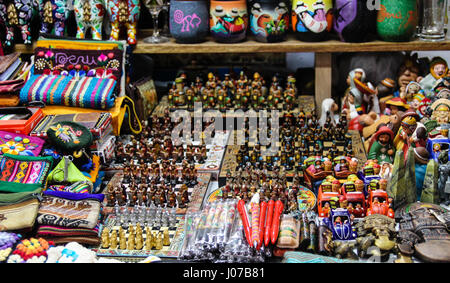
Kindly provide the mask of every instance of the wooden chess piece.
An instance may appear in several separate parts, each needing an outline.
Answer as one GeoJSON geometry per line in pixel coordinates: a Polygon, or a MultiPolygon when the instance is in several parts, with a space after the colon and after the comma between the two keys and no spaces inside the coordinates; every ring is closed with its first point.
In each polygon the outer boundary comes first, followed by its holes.
{"type": "Polygon", "coordinates": [[[156,247],[156,242],[157,236],[155,232],[153,232],[152,235],[152,247],[156,247]]]}
{"type": "Polygon", "coordinates": [[[159,231],[157,235],[155,249],[157,250],[161,250],[163,247],[163,242],[162,235],[159,231]]]}
{"type": "Polygon", "coordinates": [[[143,247],[143,241],[142,234],[137,234],[136,237],[135,249],[137,250],[141,250],[143,247]]]}
{"type": "Polygon", "coordinates": [[[102,243],[101,247],[104,249],[108,249],[110,247],[110,243],[109,230],[108,228],[104,228],[101,235],[101,243],[102,243]]]}
{"type": "Polygon", "coordinates": [[[127,244],[127,249],[130,250],[134,250],[135,248],[135,235],[133,234],[129,234],[127,244]]]}
{"type": "Polygon", "coordinates": [[[117,249],[118,244],[117,239],[117,230],[113,230],[111,233],[110,238],[110,244],[109,248],[112,249],[117,249]]]}
{"type": "Polygon", "coordinates": [[[170,246],[170,240],[169,233],[169,229],[165,229],[163,233],[163,245],[166,246],[170,246]]]}
{"type": "Polygon", "coordinates": [[[122,251],[123,250],[127,249],[127,241],[125,236],[124,235],[120,235],[119,233],[119,247],[122,251]]]}

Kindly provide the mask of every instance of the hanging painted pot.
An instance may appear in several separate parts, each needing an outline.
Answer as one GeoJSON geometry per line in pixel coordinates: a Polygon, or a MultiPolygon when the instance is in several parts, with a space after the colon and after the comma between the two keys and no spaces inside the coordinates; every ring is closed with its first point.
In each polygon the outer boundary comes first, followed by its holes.
{"type": "Polygon", "coordinates": [[[380,0],[380,8],[377,17],[377,28],[378,34],[383,40],[397,42],[406,41],[410,41],[416,29],[418,23],[417,10],[417,0],[380,0]]]}
{"type": "Polygon", "coordinates": [[[210,7],[210,29],[212,38],[217,42],[228,43],[236,43],[244,40],[246,36],[246,32],[248,25],[248,17],[246,0],[216,1],[212,0],[210,7]]]}
{"type": "Polygon", "coordinates": [[[333,4],[333,0],[293,0],[292,13],[292,23],[293,29],[299,40],[306,41],[323,41],[329,39],[330,32],[332,28],[333,14],[332,15],[333,4]]]}
{"type": "Polygon", "coordinates": [[[198,43],[203,41],[207,35],[209,30],[209,13],[206,0],[172,0],[170,8],[170,32],[177,42],[182,43],[198,43]]]}
{"type": "Polygon", "coordinates": [[[250,29],[256,40],[262,42],[279,42],[285,40],[285,37],[289,28],[289,10],[285,1],[275,0],[255,0],[250,2],[249,10],[250,18],[250,29]]]}
{"type": "Polygon", "coordinates": [[[370,33],[375,27],[376,10],[372,11],[368,9],[367,0],[335,0],[335,8],[333,18],[333,28],[339,36],[341,41],[350,42],[363,42],[367,40],[370,33]]]}

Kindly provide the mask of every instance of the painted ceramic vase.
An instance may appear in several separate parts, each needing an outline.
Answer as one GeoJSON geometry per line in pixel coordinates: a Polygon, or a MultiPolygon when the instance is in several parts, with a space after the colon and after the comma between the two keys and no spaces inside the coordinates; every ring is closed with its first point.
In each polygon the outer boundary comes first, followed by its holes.
{"type": "Polygon", "coordinates": [[[209,29],[209,13],[206,0],[172,0],[170,8],[170,32],[177,42],[182,43],[196,43],[204,41],[204,40],[208,33],[209,29]]]}
{"type": "Polygon", "coordinates": [[[332,14],[333,6],[333,0],[293,0],[292,13],[292,24],[293,30],[296,34],[299,40],[304,41],[323,41],[328,39],[332,28],[333,18],[332,14]]]}
{"type": "Polygon", "coordinates": [[[339,36],[341,41],[350,42],[364,42],[370,32],[374,27],[375,22],[372,15],[376,16],[376,12],[371,11],[368,9],[366,0],[336,0],[334,4],[335,11],[333,17],[333,28],[339,36]]]}
{"type": "Polygon", "coordinates": [[[380,9],[377,16],[377,28],[378,34],[383,40],[397,42],[406,41],[410,41],[416,29],[418,23],[417,10],[417,5],[416,0],[398,0],[394,1],[388,0],[380,0],[380,9]]]}
{"type": "Polygon", "coordinates": [[[242,41],[245,39],[248,25],[248,17],[246,0],[216,1],[212,0],[210,7],[210,30],[212,38],[217,42],[228,43],[234,43],[242,41]]]}
{"type": "Polygon", "coordinates": [[[250,22],[250,29],[256,40],[262,42],[279,42],[284,40],[289,27],[289,12],[287,4],[283,1],[277,0],[255,0],[250,2],[249,6],[250,22]]]}

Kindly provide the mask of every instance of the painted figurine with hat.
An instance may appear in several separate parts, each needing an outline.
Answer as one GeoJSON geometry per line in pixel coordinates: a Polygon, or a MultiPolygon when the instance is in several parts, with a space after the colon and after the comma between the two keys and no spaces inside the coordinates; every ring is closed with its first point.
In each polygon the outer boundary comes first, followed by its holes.
{"type": "Polygon", "coordinates": [[[446,76],[448,72],[448,67],[447,63],[443,58],[439,57],[436,57],[431,60],[430,67],[430,73],[422,79],[418,79],[421,86],[424,90],[427,95],[431,95],[432,94],[432,90],[437,82],[442,78],[446,76]]]}
{"type": "Polygon", "coordinates": [[[393,149],[394,132],[390,128],[386,126],[381,126],[374,136],[374,141],[370,148],[368,155],[368,159],[374,159],[378,160],[378,163],[381,164],[384,162],[392,163],[394,158],[394,147],[393,149]]]}
{"type": "Polygon", "coordinates": [[[423,124],[419,122],[419,115],[412,109],[405,112],[402,118],[401,126],[394,140],[394,144],[397,150],[402,150],[406,156],[409,147],[412,146],[415,148],[418,147],[425,147],[427,140],[427,129],[423,124]]]}
{"type": "Polygon", "coordinates": [[[394,93],[394,97],[401,97],[401,93],[406,91],[407,85],[411,82],[419,82],[422,78],[419,76],[420,72],[420,67],[418,61],[418,54],[416,53],[412,55],[407,54],[403,63],[399,68],[397,74],[397,84],[398,90],[394,93]]]}
{"type": "Polygon", "coordinates": [[[431,106],[432,112],[431,119],[437,121],[439,125],[440,124],[445,124],[449,123],[450,119],[450,100],[441,98],[435,101],[431,106]]]}

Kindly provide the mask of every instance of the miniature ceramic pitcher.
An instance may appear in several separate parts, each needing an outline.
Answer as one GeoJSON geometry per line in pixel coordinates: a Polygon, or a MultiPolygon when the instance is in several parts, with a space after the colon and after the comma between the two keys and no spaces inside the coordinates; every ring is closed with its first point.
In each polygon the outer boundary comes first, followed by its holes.
{"type": "Polygon", "coordinates": [[[92,39],[98,40],[102,40],[102,28],[103,20],[105,12],[104,4],[104,0],[74,0],[74,6],[75,16],[77,24],[77,29],[76,38],[82,39],[86,38],[86,34],[89,28],[91,31],[92,39]]]}
{"type": "Polygon", "coordinates": [[[246,0],[229,0],[231,1],[222,0],[216,1],[212,0],[210,7],[210,29],[212,38],[217,42],[230,43],[236,43],[244,40],[246,36],[246,32],[248,25],[248,17],[246,0]]]}
{"type": "Polygon", "coordinates": [[[206,0],[172,0],[170,4],[170,34],[180,43],[196,43],[204,41],[204,40],[208,33],[209,29],[209,14],[206,0]]]}
{"type": "Polygon", "coordinates": [[[418,20],[417,13],[417,4],[416,0],[398,0],[394,1],[388,0],[380,0],[380,10],[378,11],[377,22],[377,28],[378,34],[383,40],[396,42],[405,41],[410,41],[417,27],[418,20]]]}
{"type": "Polygon", "coordinates": [[[337,33],[342,41],[349,42],[362,42],[366,41],[371,30],[375,28],[374,15],[376,18],[376,10],[369,10],[366,1],[362,0],[335,0],[335,8],[333,18],[333,28],[337,33]]]}
{"type": "Polygon", "coordinates": [[[286,34],[289,29],[289,10],[287,5],[284,1],[276,0],[255,0],[250,3],[249,9],[250,17],[250,29],[257,41],[264,42],[279,42],[284,40],[286,34]]]}
{"type": "Polygon", "coordinates": [[[306,41],[320,41],[327,40],[332,27],[332,18],[333,0],[293,0],[292,13],[292,26],[299,40],[306,41]]]}

